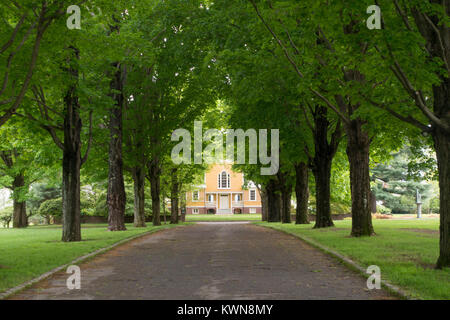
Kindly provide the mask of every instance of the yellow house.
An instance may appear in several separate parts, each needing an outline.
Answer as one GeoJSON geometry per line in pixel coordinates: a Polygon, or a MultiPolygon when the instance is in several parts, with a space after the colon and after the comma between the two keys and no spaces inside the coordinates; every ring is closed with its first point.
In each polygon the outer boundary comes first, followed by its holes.
{"type": "Polygon", "coordinates": [[[244,181],[243,173],[233,172],[231,164],[217,164],[210,166],[204,177],[204,184],[199,186],[194,187],[192,191],[186,193],[186,214],[225,214],[248,213],[261,213],[261,200],[259,192],[254,184],[250,183],[248,189],[243,189],[244,181]]]}

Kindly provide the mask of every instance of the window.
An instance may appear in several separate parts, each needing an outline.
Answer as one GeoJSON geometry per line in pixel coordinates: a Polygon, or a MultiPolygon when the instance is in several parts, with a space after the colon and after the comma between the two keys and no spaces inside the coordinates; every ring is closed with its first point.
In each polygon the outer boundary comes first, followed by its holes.
{"type": "Polygon", "coordinates": [[[214,196],[211,194],[209,194],[208,197],[208,202],[214,202],[214,196]]]}
{"type": "Polygon", "coordinates": [[[249,211],[250,214],[255,214],[256,212],[256,208],[250,208],[249,211]]]}
{"type": "Polygon", "coordinates": [[[251,191],[250,189],[249,195],[250,201],[256,201],[256,191],[257,190],[253,189],[251,191]]]}
{"type": "Polygon", "coordinates": [[[238,202],[242,201],[242,195],[240,194],[236,194],[235,197],[235,201],[238,202]]]}
{"type": "Polygon", "coordinates": [[[199,191],[194,191],[192,195],[193,202],[194,201],[198,201],[199,199],[199,191]]]}
{"type": "Polygon", "coordinates": [[[218,175],[218,188],[221,189],[229,189],[230,187],[230,174],[229,174],[225,171],[224,171],[218,175]]]}
{"type": "Polygon", "coordinates": [[[193,209],[193,214],[198,214],[199,213],[199,209],[193,209]]]}

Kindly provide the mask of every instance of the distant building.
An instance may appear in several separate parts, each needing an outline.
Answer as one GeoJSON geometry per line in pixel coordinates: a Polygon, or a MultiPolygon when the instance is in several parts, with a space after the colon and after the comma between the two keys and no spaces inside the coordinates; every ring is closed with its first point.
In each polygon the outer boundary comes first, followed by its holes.
{"type": "Polygon", "coordinates": [[[211,166],[205,174],[204,180],[204,184],[199,186],[194,187],[192,191],[186,193],[186,214],[214,214],[261,213],[261,200],[259,192],[255,185],[251,183],[248,189],[243,189],[244,182],[244,178],[243,174],[232,170],[231,164],[217,164],[211,166]]]}

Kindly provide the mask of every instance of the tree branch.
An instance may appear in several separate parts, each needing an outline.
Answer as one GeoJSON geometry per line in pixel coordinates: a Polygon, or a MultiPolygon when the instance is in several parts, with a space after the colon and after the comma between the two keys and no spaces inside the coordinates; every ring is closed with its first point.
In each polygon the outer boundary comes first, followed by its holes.
{"type": "Polygon", "coordinates": [[[14,29],[12,34],[9,40],[4,44],[0,50],[0,54],[1,54],[9,48],[13,43],[18,32],[20,28],[24,22],[27,16],[27,13],[26,13],[22,15],[21,18],[14,29]]]}
{"type": "MultiPolygon", "coordinates": [[[[269,25],[262,16],[254,0],[249,0],[254,8],[259,18],[277,42],[286,57],[300,78],[304,79],[304,75],[299,69],[297,65],[292,58],[289,53],[286,47],[269,25]]],[[[341,117],[344,122],[349,123],[349,119],[342,113],[324,96],[316,90],[310,87],[308,89],[319,98],[324,101],[327,105],[329,107],[334,111],[341,117]]]]}

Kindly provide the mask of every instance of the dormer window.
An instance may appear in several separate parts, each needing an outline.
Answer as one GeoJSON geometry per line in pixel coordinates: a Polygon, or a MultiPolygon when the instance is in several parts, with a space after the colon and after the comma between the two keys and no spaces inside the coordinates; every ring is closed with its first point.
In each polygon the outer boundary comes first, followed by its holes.
{"type": "Polygon", "coordinates": [[[229,189],[230,187],[230,173],[229,175],[226,171],[222,171],[218,176],[218,188],[221,189],[229,189]]]}

